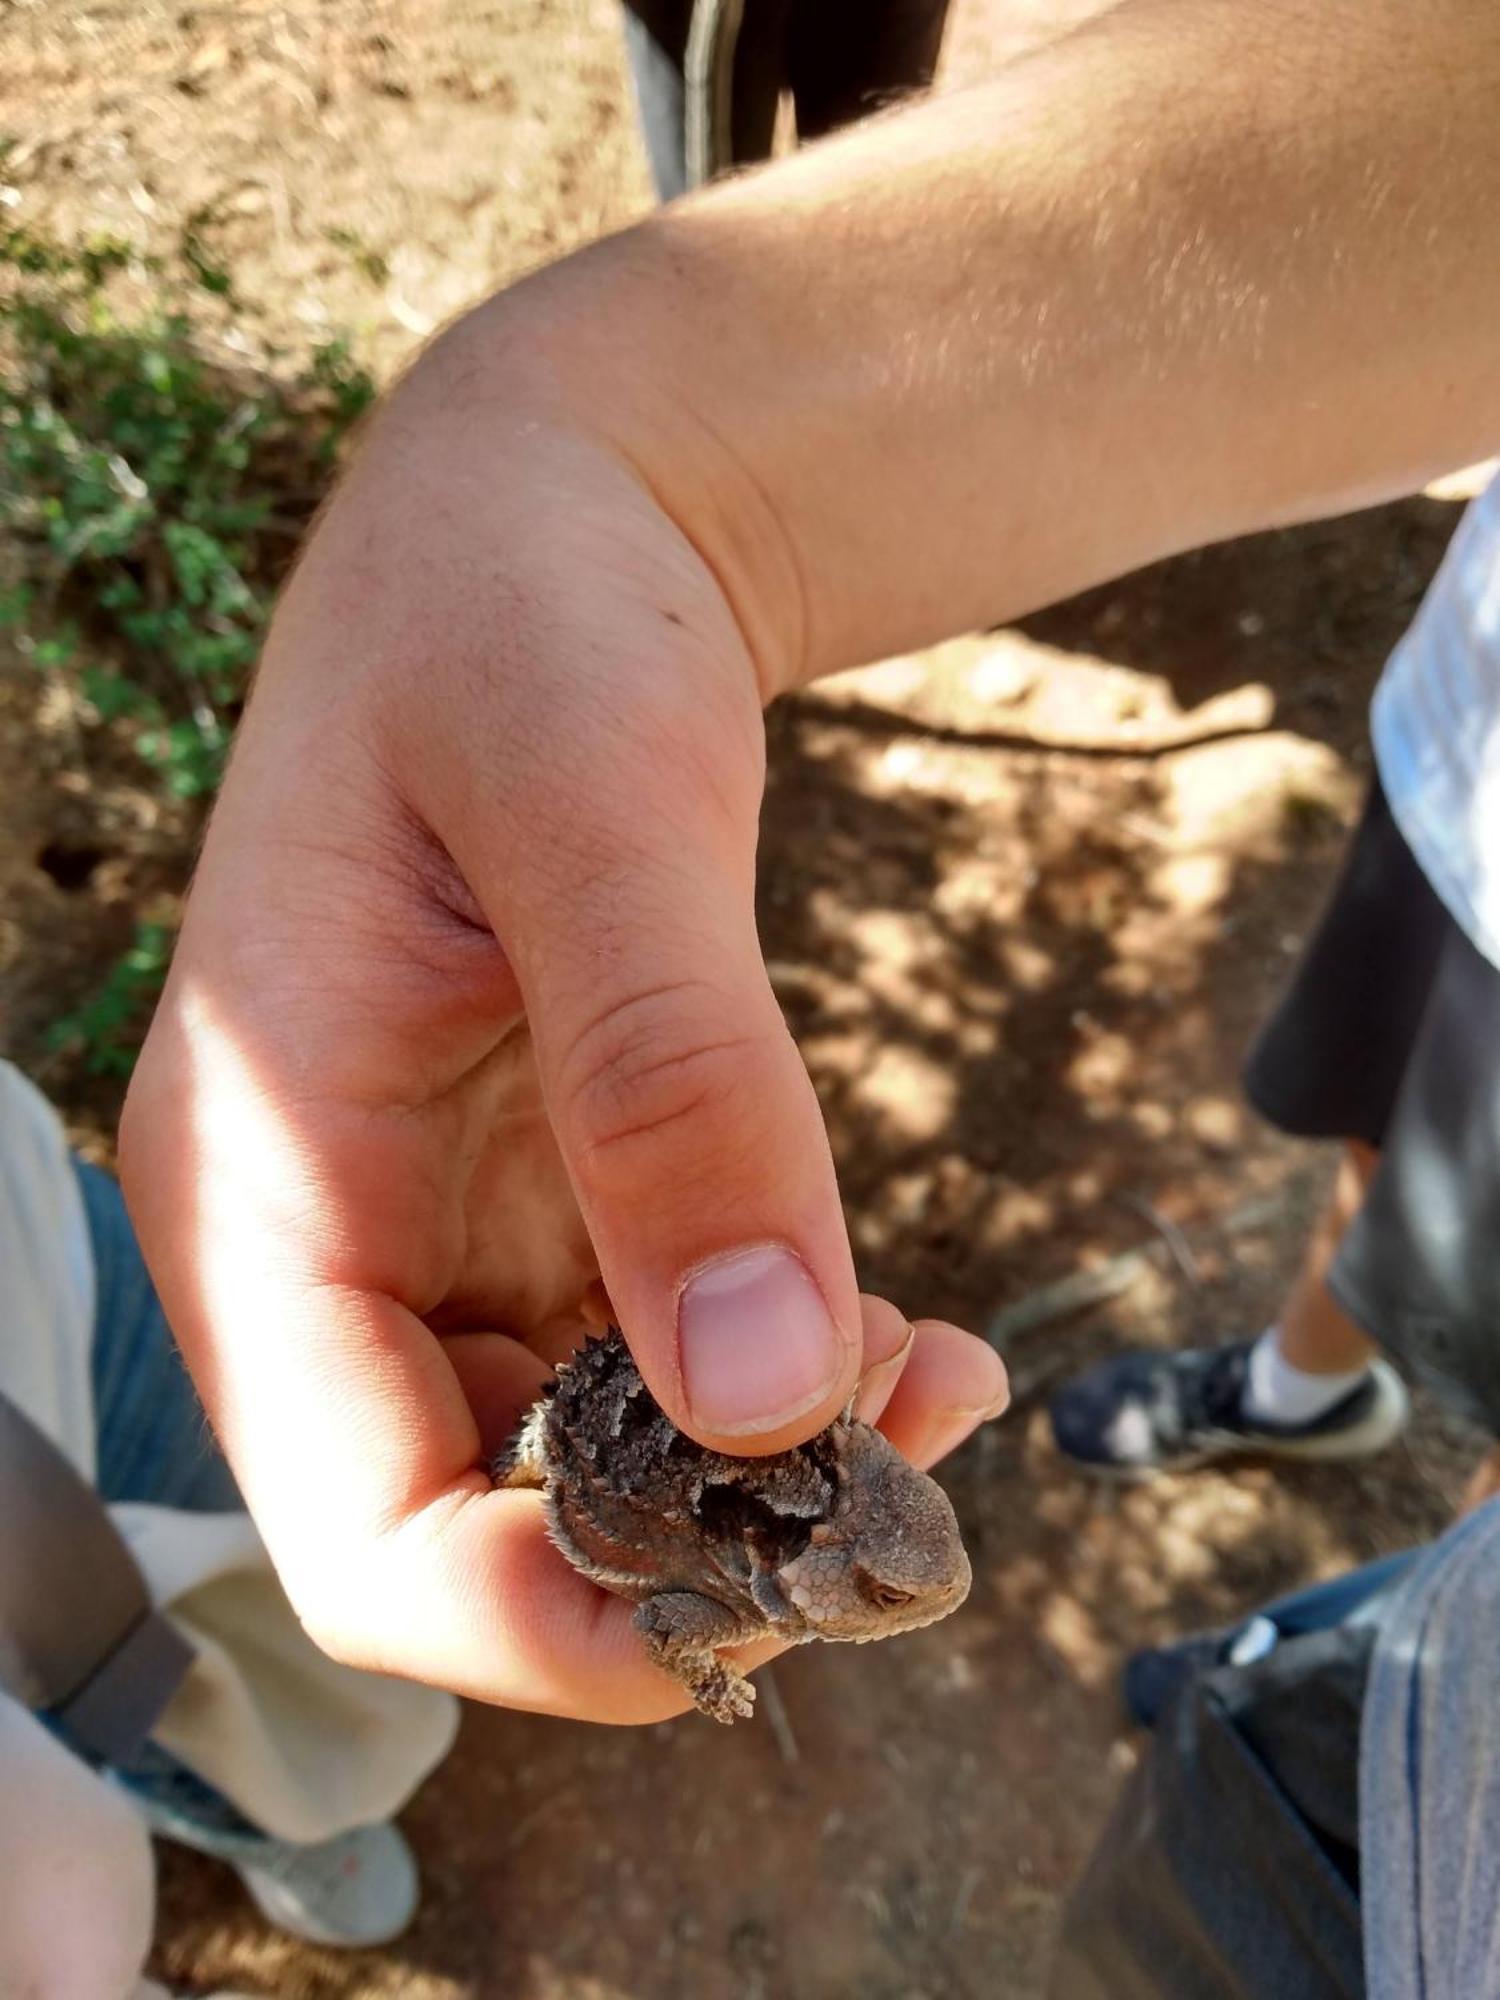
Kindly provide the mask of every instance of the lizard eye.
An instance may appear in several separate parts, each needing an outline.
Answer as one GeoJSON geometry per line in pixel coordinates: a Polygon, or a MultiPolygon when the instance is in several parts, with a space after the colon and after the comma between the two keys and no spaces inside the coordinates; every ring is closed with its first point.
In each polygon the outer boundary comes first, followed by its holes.
{"type": "Polygon", "coordinates": [[[912,1602],[914,1593],[873,1578],[861,1577],[862,1593],[873,1606],[882,1611],[898,1609],[912,1602]]]}

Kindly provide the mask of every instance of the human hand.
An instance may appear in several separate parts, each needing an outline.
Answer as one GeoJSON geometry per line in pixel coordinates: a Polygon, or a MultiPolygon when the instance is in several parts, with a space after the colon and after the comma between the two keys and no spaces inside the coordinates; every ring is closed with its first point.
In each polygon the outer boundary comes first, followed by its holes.
{"type": "Polygon", "coordinates": [[[926,1464],[1000,1405],[1005,1375],[992,1352],[956,1329],[924,1323],[908,1349],[901,1316],[857,1295],[822,1118],[765,976],[753,918],[764,660],[744,635],[756,626],[618,453],[530,370],[475,361],[484,322],[448,341],[399,391],[317,533],[279,611],[199,868],[171,978],[133,1085],[121,1146],[127,1191],[149,1262],[205,1403],[299,1614],[335,1657],[519,1706],[620,1721],[673,1713],[682,1696],[646,1664],[624,1605],[580,1580],[547,1541],[536,1495],[491,1491],[481,1466],[547,1372],[540,1357],[575,1336],[580,1296],[599,1273],[653,1393],[678,1423],[708,1445],[751,1454],[784,1447],[826,1424],[862,1377],[896,1444],[926,1464]]]}

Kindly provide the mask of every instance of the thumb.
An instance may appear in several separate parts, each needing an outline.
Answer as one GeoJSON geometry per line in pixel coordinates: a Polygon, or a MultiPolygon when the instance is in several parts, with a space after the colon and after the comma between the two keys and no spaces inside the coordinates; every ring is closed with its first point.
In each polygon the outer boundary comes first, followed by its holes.
{"type": "Polygon", "coordinates": [[[616,714],[605,744],[571,741],[520,785],[528,809],[463,811],[444,836],[509,956],[526,1005],[547,1112],[616,1311],[651,1391],[678,1425],[706,1445],[744,1454],[782,1449],[821,1429],[851,1392],[858,1372],[861,1322],[852,1262],[821,1110],[767,979],[754,924],[754,859],[764,755],[763,724],[750,687],[730,705],[702,694],[675,705],[637,687],[626,719],[616,714]]]}

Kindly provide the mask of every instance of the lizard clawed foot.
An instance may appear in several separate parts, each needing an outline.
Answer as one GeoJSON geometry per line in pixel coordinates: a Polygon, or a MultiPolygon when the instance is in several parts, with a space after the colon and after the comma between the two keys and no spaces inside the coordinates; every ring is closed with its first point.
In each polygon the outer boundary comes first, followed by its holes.
{"type": "Polygon", "coordinates": [[[675,1678],[691,1694],[700,1711],[728,1725],[753,1713],[754,1688],[734,1667],[717,1656],[717,1647],[740,1643],[756,1635],[756,1629],[718,1601],[690,1592],[667,1592],[646,1601],[636,1611],[635,1624],[654,1663],[675,1678]]]}
{"type": "Polygon", "coordinates": [[[720,1723],[731,1724],[736,1720],[749,1718],[754,1712],[755,1690],[751,1682],[726,1662],[710,1656],[693,1680],[685,1681],[699,1710],[720,1723]]]}

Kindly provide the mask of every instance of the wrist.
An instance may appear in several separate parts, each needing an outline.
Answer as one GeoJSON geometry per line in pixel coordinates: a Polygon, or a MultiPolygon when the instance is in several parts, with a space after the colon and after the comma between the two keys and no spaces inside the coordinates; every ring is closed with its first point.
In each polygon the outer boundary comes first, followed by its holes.
{"type": "Polygon", "coordinates": [[[713,411],[713,371],[725,358],[697,367],[693,358],[692,297],[705,274],[695,269],[692,251],[648,223],[547,269],[479,306],[432,344],[397,393],[397,406],[415,426],[436,405],[481,430],[504,478],[551,454],[596,455],[630,478],[658,515],[664,532],[688,544],[716,583],[750,657],[762,705],[813,675],[807,642],[808,607],[797,553],[772,496],[713,411]]]}

